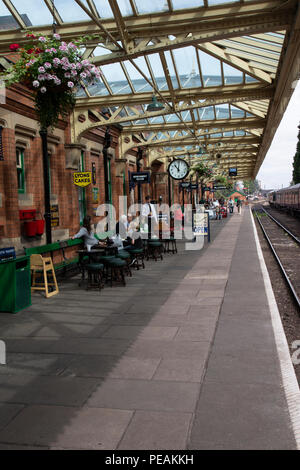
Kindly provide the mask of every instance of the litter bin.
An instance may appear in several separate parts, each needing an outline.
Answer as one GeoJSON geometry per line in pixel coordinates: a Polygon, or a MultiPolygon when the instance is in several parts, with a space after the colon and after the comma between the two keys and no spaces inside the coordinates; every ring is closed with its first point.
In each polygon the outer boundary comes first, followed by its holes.
{"type": "Polygon", "coordinates": [[[30,260],[30,256],[23,256],[10,260],[5,260],[0,263],[0,312],[5,312],[16,313],[25,308],[31,306],[31,281],[30,260]]]}

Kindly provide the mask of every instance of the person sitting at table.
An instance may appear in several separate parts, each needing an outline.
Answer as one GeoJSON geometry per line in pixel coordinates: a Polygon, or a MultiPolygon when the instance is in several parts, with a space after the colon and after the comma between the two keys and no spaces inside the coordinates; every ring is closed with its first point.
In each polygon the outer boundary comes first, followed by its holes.
{"type": "Polygon", "coordinates": [[[91,218],[90,216],[86,216],[83,220],[83,224],[79,231],[72,237],[73,241],[74,239],[83,238],[85,247],[88,251],[94,247],[99,246],[99,241],[97,240],[91,227],[91,218]]]}
{"type": "Polygon", "coordinates": [[[120,235],[123,240],[126,239],[127,235],[128,223],[127,216],[122,214],[119,220],[116,225],[116,234],[119,235],[120,235]]]}

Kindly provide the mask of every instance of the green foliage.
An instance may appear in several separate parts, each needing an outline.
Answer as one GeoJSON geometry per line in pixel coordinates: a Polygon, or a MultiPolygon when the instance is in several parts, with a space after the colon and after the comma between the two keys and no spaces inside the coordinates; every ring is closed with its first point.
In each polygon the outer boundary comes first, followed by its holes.
{"type": "Polygon", "coordinates": [[[15,83],[20,83],[32,90],[35,101],[35,108],[41,128],[54,127],[60,116],[65,117],[71,112],[75,105],[77,89],[81,87],[81,82],[84,81],[86,85],[93,84],[101,75],[98,69],[86,59],[82,58],[83,50],[81,46],[90,41],[101,38],[94,35],[86,36],[68,43],[61,41],[59,33],[49,37],[37,36],[31,32],[26,31],[26,43],[23,48],[18,44],[11,44],[10,49],[20,55],[19,60],[2,75],[8,87],[15,83]]]}
{"type": "Polygon", "coordinates": [[[192,167],[192,171],[197,174],[200,179],[204,179],[212,177],[213,173],[213,170],[208,166],[203,163],[200,162],[198,163],[192,167]]]}
{"type": "Polygon", "coordinates": [[[49,126],[53,127],[58,121],[60,114],[64,118],[66,118],[75,106],[76,99],[74,94],[67,91],[63,91],[57,92],[53,91],[49,91],[44,94],[38,91],[35,98],[35,107],[41,129],[45,129],[49,127],[49,126]]]}
{"type": "MultiPolygon", "coordinates": [[[[300,183],[300,132],[299,130],[298,137],[298,141],[296,151],[296,153],[294,157],[293,166],[293,184],[297,184],[300,183]]],[[[299,125],[298,128],[300,129],[299,125]]]]}
{"type": "Polygon", "coordinates": [[[249,189],[247,190],[246,191],[246,195],[249,191],[249,195],[250,194],[256,193],[255,192],[260,190],[260,186],[258,180],[256,179],[246,179],[248,180],[243,180],[244,186],[245,187],[249,189]]]}

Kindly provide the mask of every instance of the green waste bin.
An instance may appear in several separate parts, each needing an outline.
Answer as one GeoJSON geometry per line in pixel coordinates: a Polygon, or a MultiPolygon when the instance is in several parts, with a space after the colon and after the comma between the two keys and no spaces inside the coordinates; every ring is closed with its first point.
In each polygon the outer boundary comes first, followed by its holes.
{"type": "Polygon", "coordinates": [[[0,312],[5,312],[16,313],[25,308],[31,306],[31,279],[30,260],[30,256],[23,256],[15,259],[4,261],[0,263],[0,312]]]}

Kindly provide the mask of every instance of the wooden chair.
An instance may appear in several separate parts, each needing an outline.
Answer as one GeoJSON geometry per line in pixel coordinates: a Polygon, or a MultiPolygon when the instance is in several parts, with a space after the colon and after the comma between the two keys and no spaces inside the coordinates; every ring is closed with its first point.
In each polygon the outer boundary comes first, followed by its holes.
{"type": "Polygon", "coordinates": [[[30,258],[31,269],[32,275],[32,284],[31,289],[32,291],[37,290],[44,290],[45,292],[46,298],[48,298],[59,293],[59,291],[56,278],[52,260],[50,257],[43,257],[38,254],[33,254],[30,258]],[[37,276],[42,277],[44,282],[37,282],[36,279],[37,276]],[[52,282],[49,282],[48,277],[48,273],[53,276],[52,282]],[[49,292],[49,286],[55,286],[55,289],[49,292]]]}

